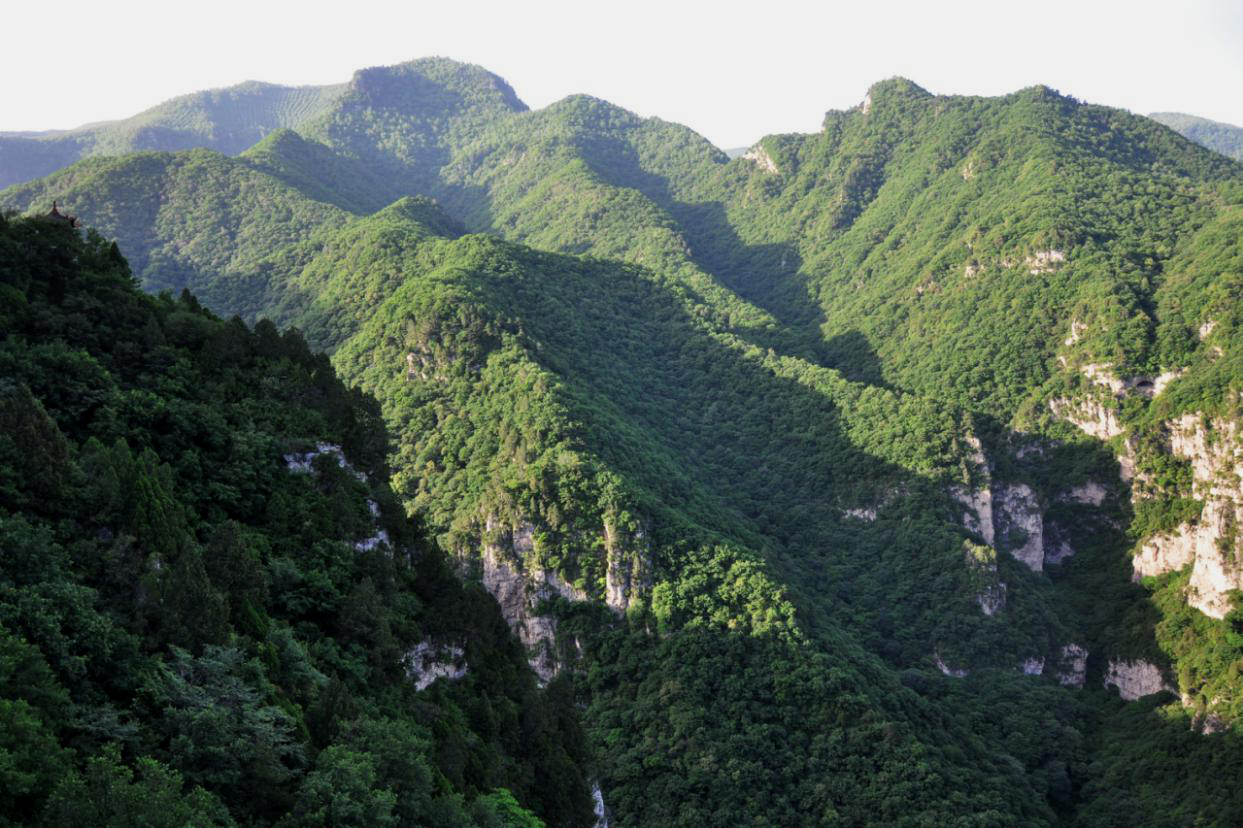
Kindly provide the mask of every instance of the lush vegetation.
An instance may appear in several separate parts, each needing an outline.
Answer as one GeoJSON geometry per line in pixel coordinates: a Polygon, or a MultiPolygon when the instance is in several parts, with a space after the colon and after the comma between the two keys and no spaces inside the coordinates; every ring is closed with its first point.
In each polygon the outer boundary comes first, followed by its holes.
{"type": "Polygon", "coordinates": [[[40,219],[0,223],[4,340],[0,347],[0,538],[0,709],[4,718],[0,817],[10,824],[89,825],[514,825],[539,824],[580,825],[591,816],[587,751],[564,681],[541,692],[490,597],[453,577],[442,554],[420,536],[385,483],[387,438],[374,403],[339,383],[325,357],[312,354],[298,335],[214,318],[189,295],[150,297],[139,293],[115,245],[40,219]],[[421,641],[461,647],[466,676],[417,692],[408,653],[421,641]],[[288,470],[288,458],[326,444],[342,448],[315,455],[304,472],[288,470]],[[383,532],[386,543],[360,543],[383,532]]]}
{"type": "MultiPolygon", "coordinates": [[[[433,728],[427,762],[467,816],[508,796],[552,824],[589,818],[583,769],[599,777],[616,824],[1233,825],[1243,806],[1220,782],[1243,767],[1243,749],[1234,733],[1198,734],[1210,715],[1229,723],[1243,710],[1243,642],[1236,613],[1218,621],[1186,605],[1187,571],[1132,584],[1130,554],[1143,539],[1200,515],[1187,464],[1170,456],[1165,422],[1189,411],[1239,422],[1242,178],[1239,167],[1147,120],[1035,88],[997,99],[935,97],[902,78],[873,86],[865,106],[827,115],[821,133],[765,137],[749,158],[729,158],[691,131],[580,95],[531,113],[494,74],[438,59],[363,72],[300,133],[278,131],[236,159],[204,150],[91,159],[0,195],[0,205],[41,211],[55,197],[121,244],[147,289],[190,287],[212,309],[296,328],[351,384],[376,401],[391,436],[365,452],[331,430],[295,429],[298,439],[340,441],[356,467],[379,470],[387,457],[396,500],[468,568],[493,557],[593,602],[545,601],[560,674],[543,694],[526,687],[507,706],[558,722],[550,742],[516,753],[511,730],[485,728],[468,701],[482,693],[493,711],[502,691],[465,681],[416,694],[353,668],[351,694],[383,693],[386,706],[438,692],[484,755],[454,776],[433,728]],[[1026,541],[1022,530],[999,531],[994,550],[964,524],[954,490],[1029,486],[1048,550],[1064,543],[1075,555],[1036,574],[1008,554],[1026,541]],[[1189,703],[1163,696],[1127,706],[1099,688],[1110,658],[1148,659],[1189,703]],[[1050,409],[1060,399],[1100,404],[1126,431],[1109,445],[1088,437],[1050,409]],[[1163,394],[1116,396],[1086,373],[1090,366],[1131,382],[1182,371],[1163,394]],[[566,760],[578,767],[577,792],[561,802],[539,785],[541,763],[566,760]],[[1090,651],[1084,691],[1058,685],[1068,643],[1090,651]],[[1122,453],[1137,468],[1136,499],[1117,476],[1122,453]],[[1004,607],[985,615],[980,598],[1004,590],[1004,607]],[[581,703],[584,744],[578,744],[569,698],[581,703]],[[1072,496],[1087,483],[1103,492],[1099,505],[1072,496]],[[1029,660],[1044,661],[1043,677],[1018,674],[1029,660]],[[619,571],[634,587],[618,601],[619,571]]],[[[457,641],[489,633],[489,659],[515,658],[501,631],[484,625],[481,590],[454,586],[424,542],[413,539],[415,611],[391,610],[390,628],[437,635],[427,577],[466,618],[457,641]]],[[[322,775],[305,765],[297,788],[371,788],[384,763],[332,752],[322,775]]],[[[143,774],[144,753],[78,752],[78,775],[109,764],[143,774]]],[[[166,753],[148,752],[169,774],[233,803],[166,753]]],[[[320,637],[341,638],[335,617],[357,601],[321,606],[320,637]]],[[[341,584],[380,583],[371,571],[329,567],[341,584]]],[[[160,662],[206,655],[170,638],[160,662]]]]}

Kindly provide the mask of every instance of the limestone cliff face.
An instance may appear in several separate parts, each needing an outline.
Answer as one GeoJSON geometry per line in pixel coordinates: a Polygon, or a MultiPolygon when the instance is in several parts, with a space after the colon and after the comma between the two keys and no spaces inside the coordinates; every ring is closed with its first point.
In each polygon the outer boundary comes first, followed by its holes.
{"type": "Polygon", "coordinates": [[[757,144],[746,151],[742,156],[742,158],[755,164],[761,169],[770,174],[777,174],[779,171],[775,162],[765,149],[761,145],[757,144]]]}
{"type": "MultiPolygon", "coordinates": [[[[507,526],[490,517],[485,524],[486,536],[480,566],[481,582],[499,604],[504,618],[527,650],[528,662],[544,684],[565,666],[558,649],[556,619],[539,611],[545,601],[557,597],[573,602],[585,602],[593,599],[587,592],[569,583],[557,572],[534,564],[536,527],[527,521],[507,526]]],[[[651,557],[645,533],[641,530],[626,534],[607,523],[603,529],[605,553],[605,603],[617,612],[623,612],[651,588],[651,557]]]]}
{"type": "Polygon", "coordinates": [[[606,520],[604,530],[606,556],[606,580],[605,601],[608,606],[618,612],[625,612],[638,599],[651,588],[651,552],[646,533],[642,528],[626,534],[606,520]]]}
{"type": "Polygon", "coordinates": [[[995,550],[990,547],[967,542],[964,545],[964,555],[968,569],[973,575],[977,584],[976,601],[985,615],[992,616],[1005,607],[1007,585],[999,579],[995,550]]]}
{"type": "MultiPolygon", "coordinates": [[[[587,600],[586,594],[568,584],[552,571],[524,567],[534,549],[534,525],[523,523],[500,532],[500,540],[485,546],[482,562],[482,583],[499,603],[504,618],[526,648],[530,665],[544,684],[555,676],[561,667],[556,648],[556,623],[554,618],[539,613],[540,603],[557,595],[573,601],[587,600]]],[[[497,527],[493,523],[487,528],[495,533],[497,527]]]]}
{"type": "Polygon", "coordinates": [[[1013,484],[999,489],[994,516],[999,536],[1007,550],[1017,559],[1036,572],[1043,571],[1045,553],[1044,544],[1043,511],[1037,497],[1031,488],[1024,484],[1013,484]]]}
{"type": "Polygon", "coordinates": [[[1159,692],[1173,692],[1173,688],[1166,681],[1160,668],[1149,662],[1142,660],[1110,660],[1103,684],[1107,687],[1116,687],[1122,699],[1133,700],[1159,692]]]}
{"type": "Polygon", "coordinates": [[[1022,483],[996,484],[992,481],[988,463],[978,439],[969,435],[967,442],[970,449],[969,460],[974,468],[974,476],[984,484],[974,489],[966,485],[951,487],[950,494],[964,509],[961,520],[965,528],[977,534],[991,547],[1007,551],[1034,571],[1042,571],[1045,557],[1043,519],[1043,510],[1036,495],[1031,488],[1022,483]]]}
{"type": "Polygon", "coordinates": [[[1198,519],[1146,540],[1134,560],[1136,576],[1156,575],[1193,565],[1188,600],[1191,605],[1214,617],[1223,617],[1229,608],[1228,590],[1243,588],[1243,556],[1236,527],[1243,518],[1243,496],[1240,485],[1242,451],[1239,444],[1236,424],[1218,419],[1214,421],[1192,413],[1166,424],[1171,452],[1190,461],[1193,474],[1193,495],[1205,504],[1198,519]]]}
{"type": "MultiPolygon", "coordinates": [[[[1243,522],[1243,448],[1240,444],[1237,423],[1221,418],[1211,418],[1199,413],[1187,413],[1162,425],[1162,433],[1169,452],[1190,462],[1193,474],[1193,496],[1204,504],[1199,518],[1144,540],[1132,561],[1136,580],[1192,567],[1187,598],[1189,604],[1210,616],[1222,619],[1230,609],[1229,592],[1243,588],[1243,550],[1238,529],[1243,522]]],[[[1182,371],[1168,371],[1154,377],[1118,378],[1108,364],[1088,364],[1079,369],[1092,385],[1109,393],[1113,398],[1054,399],[1048,403],[1052,412],[1091,435],[1106,440],[1126,432],[1117,415],[1116,400],[1132,395],[1152,400],[1182,375],[1182,371]]],[[[1132,500],[1142,499],[1154,482],[1136,474],[1136,440],[1129,438],[1123,444],[1119,460],[1122,479],[1132,484],[1132,500]]]]}
{"type": "Polygon", "coordinates": [[[993,518],[993,499],[989,466],[980,441],[973,435],[967,435],[966,442],[969,450],[967,459],[975,476],[983,482],[979,488],[973,488],[967,484],[952,487],[950,493],[965,509],[961,517],[964,527],[982,537],[988,546],[995,546],[995,528],[993,518]]]}
{"type": "Polygon", "coordinates": [[[466,675],[468,669],[463,648],[454,644],[439,644],[429,639],[420,642],[405,654],[402,661],[408,677],[420,691],[432,685],[437,679],[456,680],[466,675]]]}
{"type": "Polygon", "coordinates": [[[1117,411],[1100,401],[1092,399],[1073,400],[1064,398],[1050,400],[1049,407],[1054,416],[1072,423],[1086,433],[1101,440],[1108,440],[1123,433],[1125,429],[1118,418],[1117,411]]]}
{"type": "Polygon", "coordinates": [[[1230,609],[1229,591],[1243,589],[1243,546],[1238,530],[1243,523],[1243,447],[1240,443],[1236,423],[1219,418],[1211,419],[1199,414],[1186,414],[1165,424],[1171,453],[1190,461],[1193,474],[1193,495],[1204,503],[1200,516],[1194,521],[1183,524],[1172,532],[1158,534],[1144,541],[1133,561],[1136,577],[1157,575],[1193,566],[1187,602],[1206,614],[1221,619],[1230,609]]]}
{"type": "Polygon", "coordinates": [[[1065,686],[1081,687],[1085,684],[1088,653],[1086,649],[1074,643],[1063,646],[1060,653],[1060,664],[1058,674],[1059,683],[1065,686]]]}
{"type": "MultiPolygon", "coordinates": [[[[1089,435],[1102,440],[1108,440],[1124,433],[1125,429],[1118,416],[1117,401],[1130,396],[1152,399],[1163,392],[1168,385],[1182,375],[1182,370],[1164,372],[1157,376],[1136,376],[1122,379],[1116,375],[1111,364],[1093,364],[1082,365],[1079,372],[1097,389],[1096,394],[1107,393],[1099,397],[1059,398],[1048,401],[1049,408],[1055,417],[1070,422],[1089,435]]],[[[1078,340],[1077,332],[1066,340],[1068,345],[1078,340]]]]}

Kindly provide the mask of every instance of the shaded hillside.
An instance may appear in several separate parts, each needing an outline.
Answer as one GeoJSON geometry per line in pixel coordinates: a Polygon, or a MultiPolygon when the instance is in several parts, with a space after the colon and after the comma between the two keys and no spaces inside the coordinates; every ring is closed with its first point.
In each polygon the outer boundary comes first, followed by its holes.
{"type": "Polygon", "coordinates": [[[5,555],[0,571],[0,682],[3,819],[14,824],[323,825],[324,814],[352,814],[366,824],[507,825],[584,825],[592,819],[587,774],[590,764],[567,685],[541,690],[490,596],[455,579],[440,552],[420,536],[385,483],[387,439],[373,401],[339,383],[325,357],[312,355],[297,334],[219,320],[184,292],[179,300],[139,294],[115,246],[48,221],[0,221],[4,341],[0,348],[0,529],[5,555]]]}
{"type": "Polygon", "coordinates": [[[379,400],[391,432],[392,482],[400,500],[495,598],[543,680],[574,682],[607,804],[617,825],[781,824],[1232,824],[1241,804],[1216,783],[1243,755],[1230,725],[1243,711],[1237,590],[1239,331],[1241,179],[1238,166],[1147,120],[1035,87],[1001,98],[935,97],[903,78],[877,83],[859,108],[827,114],[819,134],[769,136],[733,160],[689,129],[578,95],[531,113],[502,80],[478,68],[432,59],[359,73],[338,102],[302,134],[280,132],[237,159],[203,151],[94,159],[0,195],[2,205],[41,212],[54,197],[122,243],[150,288],[189,285],[213,307],[300,328],[348,380],[379,400]]]}

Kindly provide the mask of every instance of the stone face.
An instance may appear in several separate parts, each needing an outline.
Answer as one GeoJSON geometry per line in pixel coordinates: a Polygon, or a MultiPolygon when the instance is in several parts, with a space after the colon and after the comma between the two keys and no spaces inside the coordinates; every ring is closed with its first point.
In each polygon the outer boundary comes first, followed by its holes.
{"type": "Polygon", "coordinates": [[[750,161],[757,165],[761,169],[772,174],[777,174],[779,171],[777,166],[771,157],[762,146],[757,144],[742,155],[743,159],[750,161]]]}
{"type": "Polygon", "coordinates": [[[978,585],[976,601],[985,615],[992,616],[1005,606],[1007,585],[999,580],[995,549],[967,542],[964,545],[964,555],[967,567],[973,574],[978,585]]]}
{"type": "Polygon", "coordinates": [[[992,493],[988,488],[972,491],[959,487],[954,487],[951,491],[952,496],[967,509],[962,515],[962,524],[969,530],[983,538],[985,542],[991,546],[995,543],[995,529],[993,520],[992,493]]]}
{"type": "Polygon", "coordinates": [[[1094,384],[1107,388],[1116,396],[1122,395],[1127,387],[1127,383],[1115,375],[1110,364],[1088,364],[1081,367],[1081,373],[1094,384]]]}
{"type": "Polygon", "coordinates": [[[1020,666],[1020,670],[1026,675],[1042,675],[1044,668],[1044,659],[1039,657],[1034,657],[1025,660],[1020,666]]]}
{"type": "Polygon", "coordinates": [[[1067,501],[1099,507],[1103,504],[1108,495],[1107,489],[1099,483],[1089,481],[1067,491],[1064,497],[1067,501]]]}
{"type": "MultiPolygon", "coordinates": [[[[358,480],[365,483],[367,479],[366,474],[354,468],[347,460],[341,447],[335,444],[322,442],[317,444],[316,449],[306,452],[297,452],[283,455],[287,470],[292,473],[303,474],[314,474],[314,460],[320,456],[328,456],[358,480]]],[[[388,532],[378,526],[380,511],[378,503],[368,498],[367,505],[376,528],[373,535],[353,543],[353,548],[360,552],[370,551],[382,546],[392,545],[388,532]]]]}
{"type": "Polygon", "coordinates": [[[1071,423],[1090,436],[1103,440],[1108,440],[1123,433],[1124,429],[1117,415],[1117,411],[1098,401],[1089,399],[1077,400],[1060,398],[1049,401],[1050,411],[1057,417],[1071,423]]]}
{"type": "Polygon", "coordinates": [[[1059,265],[1067,259],[1063,251],[1052,249],[1038,251],[1026,257],[1025,262],[1030,274],[1035,275],[1052,272],[1059,265]]]}
{"type": "Polygon", "coordinates": [[[937,669],[945,675],[949,677],[958,678],[964,678],[970,673],[965,669],[957,669],[949,667],[941,658],[939,654],[933,654],[933,662],[937,669]]]}
{"type": "Polygon", "coordinates": [[[999,490],[995,512],[998,532],[1005,541],[1011,554],[1035,572],[1042,571],[1044,562],[1043,524],[1043,512],[1034,492],[1026,484],[1013,484],[999,490]],[[1016,544],[1015,539],[1021,539],[1016,544]]]}
{"type": "Polygon", "coordinates": [[[1059,683],[1065,686],[1083,687],[1086,676],[1087,651],[1081,646],[1072,643],[1062,647],[1060,654],[1060,668],[1058,674],[1059,683]]]}
{"type": "Polygon", "coordinates": [[[451,644],[439,645],[428,639],[419,643],[404,655],[402,661],[409,679],[414,682],[416,689],[422,691],[440,678],[455,680],[465,676],[468,670],[463,648],[451,644]]]}
{"type": "MultiPolygon", "coordinates": [[[[525,521],[507,528],[490,516],[485,522],[485,530],[492,539],[485,543],[481,564],[482,583],[499,603],[504,618],[527,650],[529,664],[544,684],[561,670],[557,647],[557,628],[555,619],[539,612],[542,602],[558,597],[571,602],[585,602],[592,599],[585,591],[569,583],[556,572],[530,564],[536,556],[536,526],[525,521]]],[[[623,537],[612,527],[606,524],[604,531],[606,555],[606,603],[615,611],[624,612],[651,587],[650,552],[645,533],[640,529],[623,537]]]]}
{"type": "Polygon", "coordinates": [[[316,449],[306,452],[285,454],[283,457],[288,471],[295,473],[312,473],[314,459],[321,455],[326,455],[334,459],[336,463],[347,471],[360,481],[365,482],[367,477],[364,473],[353,468],[346,458],[341,447],[335,444],[321,442],[316,444],[316,449]]]}
{"type": "Polygon", "coordinates": [[[606,522],[605,526],[606,570],[606,605],[618,612],[624,612],[643,594],[651,587],[651,554],[645,531],[639,528],[628,537],[623,537],[616,529],[606,522]]]}
{"type": "Polygon", "coordinates": [[[1209,420],[1200,414],[1187,414],[1166,424],[1171,452],[1190,461],[1193,474],[1193,495],[1204,503],[1200,516],[1195,521],[1182,524],[1176,530],[1152,536],[1144,541],[1132,562],[1136,577],[1159,575],[1193,565],[1189,583],[1188,604],[1215,618],[1223,618],[1230,609],[1228,592],[1243,588],[1243,549],[1239,528],[1243,523],[1243,448],[1239,442],[1236,424],[1222,419],[1209,420]]]}
{"type": "Polygon", "coordinates": [[[974,468],[975,473],[983,479],[983,486],[975,490],[966,485],[953,486],[950,490],[951,496],[967,509],[961,517],[964,527],[978,535],[990,546],[995,545],[995,531],[993,507],[993,496],[990,486],[989,467],[980,442],[974,435],[969,435],[964,439],[969,449],[968,460],[974,468]]]}
{"type": "Polygon", "coordinates": [[[1173,692],[1171,687],[1165,680],[1160,668],[1149,662],[1141,660],[1130,661],[1120,660],[1110,660],[1104,682],[1105,687],[1117,687],[1122,698],[1128,700],[1134,700],[1156,693],[1166,691],[1173,692]]]}

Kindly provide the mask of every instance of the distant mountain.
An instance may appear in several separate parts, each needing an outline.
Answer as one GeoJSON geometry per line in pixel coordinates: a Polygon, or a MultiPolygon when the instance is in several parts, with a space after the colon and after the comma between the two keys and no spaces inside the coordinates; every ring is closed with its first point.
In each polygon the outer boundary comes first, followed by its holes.
{"type": "Polygon", "coordinates": [[[0,207],[43,213],[54,199],[120,244],[148,289],[189,287],[216,311],[298,327],[348,381],[379,400],[391,433],[392,486],[409,511],[492,595],[544,681],[573,683],[607,809],[617,825],[982,823],[1086,826],[1238,822],[1243,794],[1220,786],[1220,769],[1243,765],[1243,745],[1230,725],[1243,716],[1243,642],[1235,632],[1243,495],[1238,490],[1243,178],[1239,166],[1147,119],[1035,87],[997,98],[935,96],[901,77],[874,84],[862,106],[827,113],[819,133],[770,135],[733,159],[690,129],[580,94],[531,112],[503,80],[481,68],[434,59],[363,71],[312,123],[274,133],[235,158],[205,149],[90,159],[0,193],[0,207]]]}
{"type": "Polygon", "coordinates": [[[238,154],[280,127],[300,127],[319,116],[346,91],[346,85],[291,87],[250,81],[228,88],[195,93],[174,99],[123,120],[88,125],[76,129],[43,133],[0,133],[0,188],[41,177],[83,158],[101,155],[118,155],[141,150],[176,150],[205,147],[229,154],[238,154]]]}
{"type": "Polygon", "coordinates": [[[1243,128],[1233,125],[1181,113],[1163,112],[1165,113],[1152,113],[1149,117],[1168,126],[1186,137],[1202,145],[1237,161],[1243,161],[1243,128]]]}

